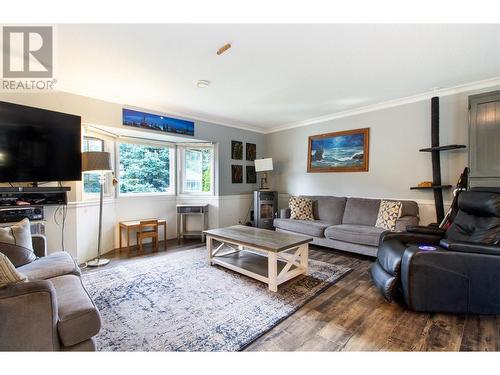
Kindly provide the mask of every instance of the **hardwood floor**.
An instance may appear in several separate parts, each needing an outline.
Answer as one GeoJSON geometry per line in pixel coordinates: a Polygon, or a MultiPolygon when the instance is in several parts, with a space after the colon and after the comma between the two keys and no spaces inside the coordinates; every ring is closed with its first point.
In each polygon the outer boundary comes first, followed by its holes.
{"type": "MultiPolygon", "coordinates": [[[[500,316],[469,316],[442,314],[426,314],[412,312],[397,304],[389,304],[382,299],[370,280],[369,269],[373,260],[367,257],[311,246],[310,257],[317,260],[344,265],[353,269],[349,274],[250,345],[245,349],[251,351],[500,351],[500,316]]],[[[167,241],[168,251],[164,251],[161,244],[159,253],[153,252],[148,245],[140,253],[135,249],[120,252],[116,250],[105,255],[113,259],[110,265],[112,267],[137,257],[161,256],[202,245],[197,241],[188,241],[179,246],[173,241],[167,241]]]]}

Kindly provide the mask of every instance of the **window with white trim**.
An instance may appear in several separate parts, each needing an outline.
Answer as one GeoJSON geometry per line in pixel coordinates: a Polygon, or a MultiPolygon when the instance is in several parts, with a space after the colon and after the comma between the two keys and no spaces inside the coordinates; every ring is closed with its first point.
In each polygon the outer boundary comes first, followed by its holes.
{"type": "Polygon", "coordinates": [[[193,194],[214,195],[214,147],[210,145],[206,146],[188,145],[181,145],[183,146],[178,146],[180,163],[180,190],[181,194],[193,194]]]}
{"type": "Polygon", "coordinates": [[[119,191],[120,195],[143,194],[172,194],[175,192],[174,187],[174,147],[157,144],[135,143],[118,143],[119,170],[119,191]]]}

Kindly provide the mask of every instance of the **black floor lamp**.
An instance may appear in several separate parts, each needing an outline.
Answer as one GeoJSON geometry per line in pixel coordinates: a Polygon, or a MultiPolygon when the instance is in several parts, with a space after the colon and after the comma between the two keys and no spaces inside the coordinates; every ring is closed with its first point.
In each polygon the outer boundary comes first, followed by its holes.
{"type": "Polygon", "coordinates": [[[91,267],[103,266],[109,263],[109,259],[101,258],[102,227],[103,192],[103,187],[105,179],[105,173],[112,171],[110,152],[82,152],[82,172],[94,172],[99,173],[100,197],[99,205],[98,250],[98,254],[97,258],[88,262],[87,265],[91,267]]]}

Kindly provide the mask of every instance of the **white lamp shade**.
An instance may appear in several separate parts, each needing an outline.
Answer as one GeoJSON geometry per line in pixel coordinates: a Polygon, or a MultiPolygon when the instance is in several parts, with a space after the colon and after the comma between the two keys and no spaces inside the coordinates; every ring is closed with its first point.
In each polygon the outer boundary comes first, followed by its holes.
{"type": "Polygon", "coordinates": [[[255,162],[255,168],[256,172],[260,172],[271,171],[273,170],[273,163],[272,158],[267,158],[263,159],[256,159],[255,162]]]}
{"type": "Polygon", "coordinates": [[[82,152],[82,172],[88,172],[92,171],[97,172],[105,172],[112,171],[112,168],[110,154],[109,152],[82,152]]]}

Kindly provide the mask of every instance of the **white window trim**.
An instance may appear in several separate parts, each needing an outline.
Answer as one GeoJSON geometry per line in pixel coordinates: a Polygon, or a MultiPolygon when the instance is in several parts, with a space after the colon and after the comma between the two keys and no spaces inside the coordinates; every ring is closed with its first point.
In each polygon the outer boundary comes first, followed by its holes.
{"type": "Polygon", "coordinates": [[[119,137],[115,142],[115,165],[116,177],[118,181],[115,188],[115,193],[117,198],[134,197],[168,196],[176,196],[176,185],[177,181],[175,168],[176,164],[176,151],[174,146],[169,142],[156,142],[145,140],[144,141],[140,140],[119,137]],[[120,193],[120,178],[119,174],[120,168],[120,149],[119,145],[123,143],[126,144],[135,144],[149,146],[162,147],[170,149],[170,189],[166,192],[152,192],[130,193],[120,193]]]}
{"type": "Polygon", "coordinates": [[[177,158],[178,184],[177,186],[178,196],[182,197],[183,196],[189,197],[196,196],[216,196],[216,187],[217,185],[215,180],[216,174],[215,168],[217,164],[216,162],[217,154],[217,150],[215,144],[198,144],[194,143],[192,144],[185,144],[177,145],[177,153],[176,151],[177,158]],[[185,159],[185,154],[183,151],[190,148],[197,149],[212,149],[211,174],[211,188],[209,192],[190,192],[184,191],[184,187],[185,175],[184,171],[185,159]]]}
{"type": "MultiPolygon", "coordinates": [[[[82,136],[82,143],[84,138],[84,137],[95,138],[103,141],[104,151],[109,152],[113,159],[114,151],[115,143],[96,134],[90,132],[86,132],[82,136]]],[[[112,184],[113,180],[113,172],[109,172],[105,174],[105,180],[103,196],[105,198],[114,198],[115,190],[112,184]]],[[[99,193],[91,193],[85,192],[83,176],[86,172],[82,172],[81,190],[82,194],[82,199],[85,201],[91,201],[99,199],[99,193]]],[[[113,164],[113,160],[111,161],[113,164]]]]}

